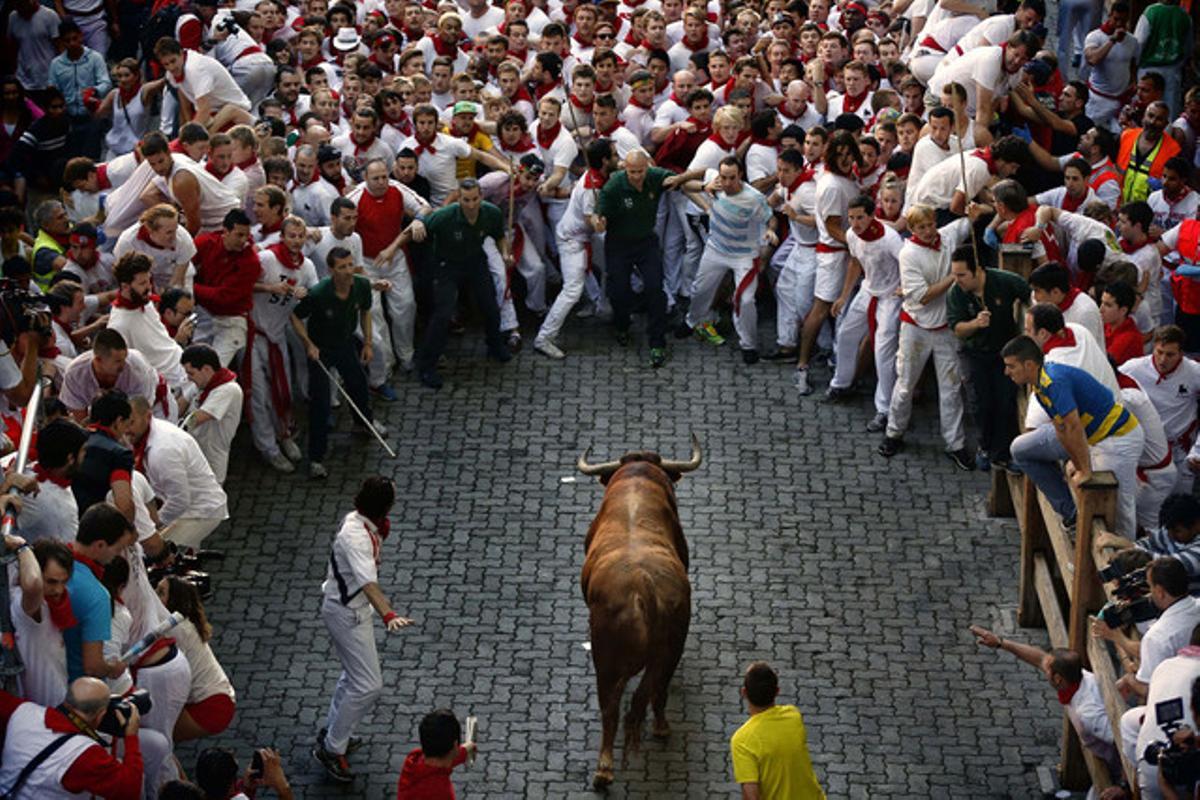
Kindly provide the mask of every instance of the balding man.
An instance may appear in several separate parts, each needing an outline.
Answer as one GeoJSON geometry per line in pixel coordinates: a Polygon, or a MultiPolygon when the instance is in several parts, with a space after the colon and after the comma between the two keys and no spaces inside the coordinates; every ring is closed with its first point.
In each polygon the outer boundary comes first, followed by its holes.
{"type": "Polygon", "coordinates": [[[43,797],[95,795],[110,800],[137,800],[143,793],[143,761],[138,734],[140,717],[136,708],[131,708],[128,715],[115,711],[123,729],[124,758],[120,761],[110,753],[97,729],[108,710],[109,690],[102,680],[84,676],[70,684],[65,701],[58,708],[48,708],[0,691],[0,713],[6,732],[0,766],[0,786],[8,796],[43,797]]]}

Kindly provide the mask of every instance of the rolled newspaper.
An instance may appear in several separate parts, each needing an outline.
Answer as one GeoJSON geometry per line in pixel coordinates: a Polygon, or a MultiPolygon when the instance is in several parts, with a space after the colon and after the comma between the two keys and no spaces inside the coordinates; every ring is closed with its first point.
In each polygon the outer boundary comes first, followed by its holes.
{"type": "Polygon", "coordinates": [[[185,618],[178,612],[174,612],[155,628],[129,647],[127,651],[123,652],[119,657],[122,662],[128,663],[135,659],[147,650],[159,639],[166,635],[185,618]]]}
{"type": "MultiPolygon", "coordinates": [[[[465,720],[464,744],[473,744],[475,740],[475,736],[477,725],[477,716],[467,716],[465,720]]],[[[470,762],[474,763],[474,752],[470,756],[470,762]]]]}

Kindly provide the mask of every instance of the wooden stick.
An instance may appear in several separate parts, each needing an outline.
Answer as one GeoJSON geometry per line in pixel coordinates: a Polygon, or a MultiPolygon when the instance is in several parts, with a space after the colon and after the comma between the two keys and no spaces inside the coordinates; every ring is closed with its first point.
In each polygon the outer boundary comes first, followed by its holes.
{"type": "MultiPolygon", "coordinates": [[[[965,200],[964,213],[966,213],[972,200],[968,194],[968,190],[965,165],[965,156],[963,140],[963,134],[957,134],[959,139],[959,150],[960,166],[962,178],[962,188],[965,200]]],[[[968,213],[969,231],[969,235],[972,246],[975,264],[977,269],[981,266],[974,228],[974,221],[970,219],[968,213]]],[[[958,120],[958,117],[956,112],[956,124],[958,120]]]]}

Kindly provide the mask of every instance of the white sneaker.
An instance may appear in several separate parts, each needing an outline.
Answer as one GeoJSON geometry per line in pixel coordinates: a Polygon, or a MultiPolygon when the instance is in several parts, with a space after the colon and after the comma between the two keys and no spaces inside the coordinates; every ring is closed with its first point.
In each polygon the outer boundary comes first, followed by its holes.
{"type": "Polygon", "coordinates": [[[299,462],[302,458],[302,454],[294,439],[289,437],[280,441],[279,445],[283,455],[292,462],[299,462]]]}
{"type": "Polygon", "coordinates": [[[266,459],[269,466],[279,472],[287,474],[294,472],[295,468],[294,464],[282,453],[277,453],[266,459]]]}
{"type": "Polygon", "coordinates": [[[597,309],[592,303],[588,302],[580,305],[575,313],[576,319],[588,319],[597,316],[597,309]]]}
{"type": "Polygon", "coordinates": [[[328,472],[324,466],[319,462],[311,462],[309,468],[309,477],[315,479],[323,479],[328,477],[328,472]]]}
{"type": "Polygon", "coordinates": [[[794,379],[794,384],[800,396],[807,396],[812,394],[813,390],[809,384],[807,368],[796,368],[794,379]]]}
{"type": "Polygon", "coordinates": [[[546,339],[536,338],[533,345],[534,350],[552,359],[560,360],[565,358],[565,353],[551,341],[546,339]]]}

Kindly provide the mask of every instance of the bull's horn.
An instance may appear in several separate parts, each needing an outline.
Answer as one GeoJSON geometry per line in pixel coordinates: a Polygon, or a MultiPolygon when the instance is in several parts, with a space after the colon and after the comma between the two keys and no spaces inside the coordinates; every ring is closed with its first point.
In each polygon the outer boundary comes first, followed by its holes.
{"type": "Polygon", "coordinates": [[[620,465],[619,461],[604,462],[599,464],[589,464],[587,459],[591,451],[590,445],[579,458],[577,464],[577,469],[582,473],[590,476],[599,475],[603,475],[614,472],[620,465]]]}
{"type": "Polygon", "coordinates": [[[676,461],[664,460],[661,465],[664,470],[672,471],[680,473],[684,473],[696,470],[701,465],[702,459],[701,445],[696,434],[692,433],[691,438],[692,445],[691,456],[688,461],[676,461]]]}

